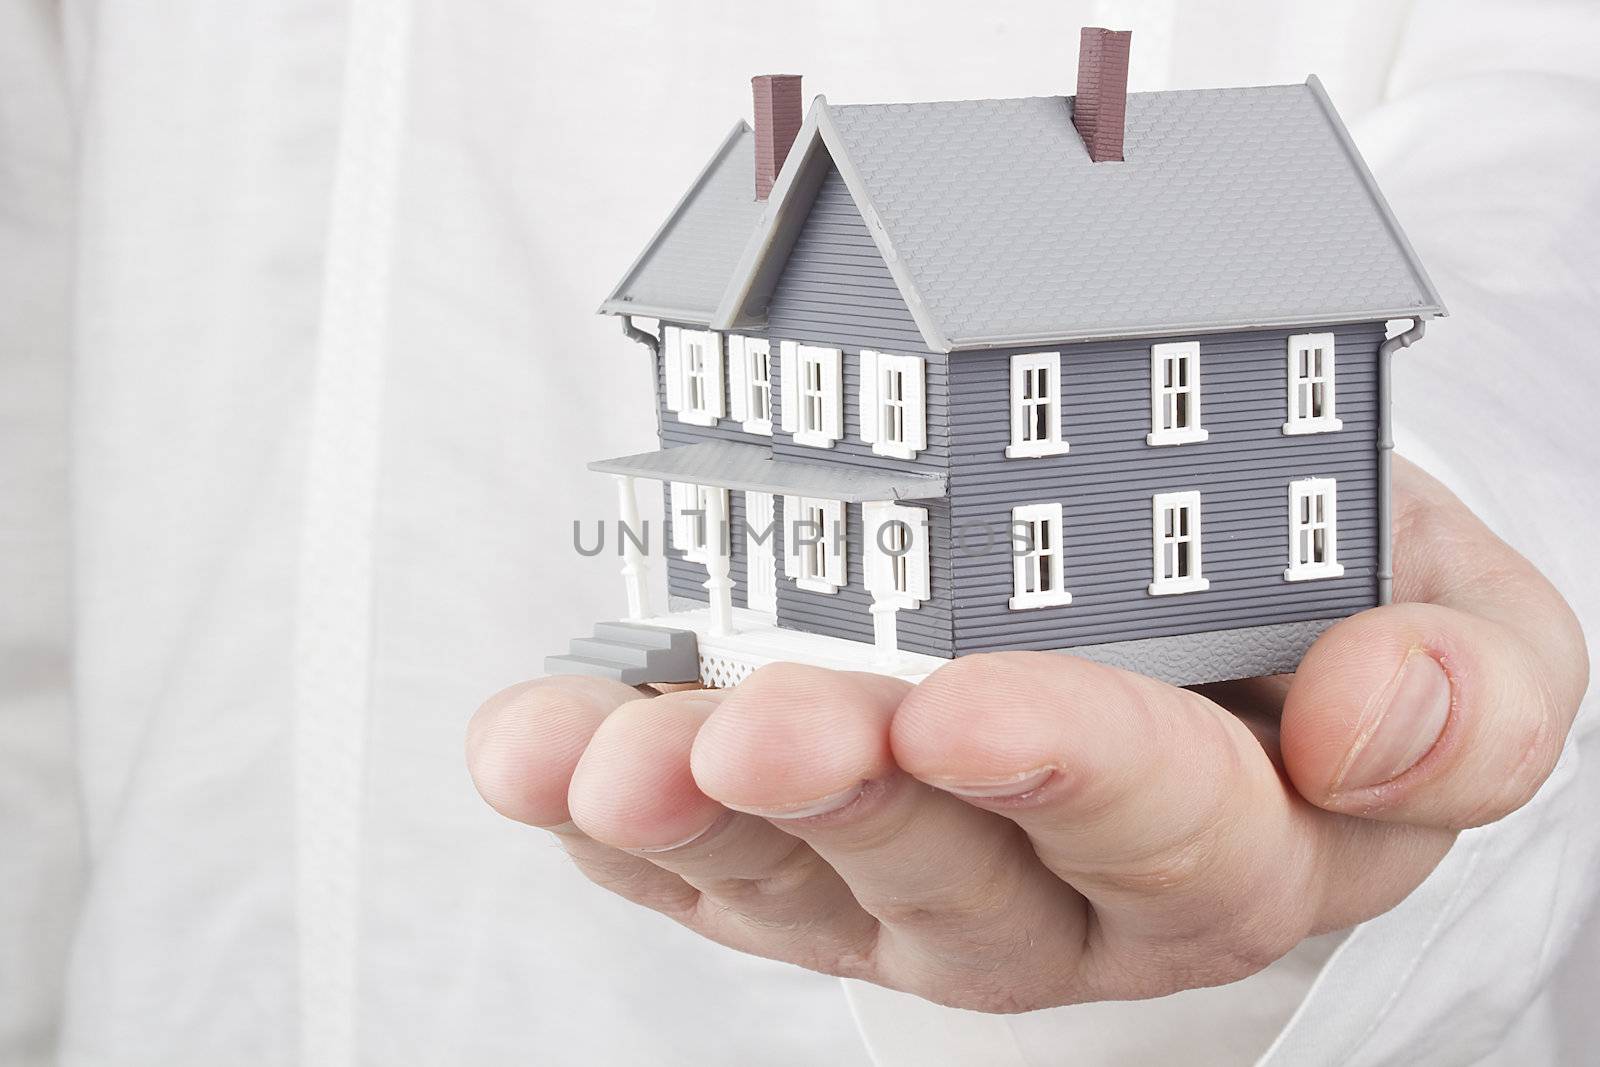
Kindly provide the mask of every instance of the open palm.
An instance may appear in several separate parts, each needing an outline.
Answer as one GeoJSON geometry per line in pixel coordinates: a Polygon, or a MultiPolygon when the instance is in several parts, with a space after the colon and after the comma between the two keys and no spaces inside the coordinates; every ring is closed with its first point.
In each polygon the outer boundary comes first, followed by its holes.
{"type": "Polygon", "coordinates": [[[1294,676],[1185,690],[1056,653],[1007,653],[961,658],[915,686],[890,678],[775,664],[728,691],[694,690],[648,698],[619,682],[553,677],[508,688],[479,709],[468,734],[468,760],[480,792],[503,815],[553,831],[581,868],[598,884],[734,948],[984,1011],[1015,1011],[1084,1001],[1146,997],[1239,979],[1275,960],[1309,934],[1348,926],[1394,907],[1436,866],[1460,828],[1494,820],[1526,802],[1553,768],[1588,678],[1582,634],[1558,592],[1436,482],[1405,462],[1396,463],[1396,603],[1341,622],[1317,641],[1294,676]]]}

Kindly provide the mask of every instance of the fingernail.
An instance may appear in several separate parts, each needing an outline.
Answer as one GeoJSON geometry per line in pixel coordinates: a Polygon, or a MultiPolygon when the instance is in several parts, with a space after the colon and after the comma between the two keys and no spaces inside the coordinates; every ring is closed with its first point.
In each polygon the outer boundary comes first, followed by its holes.
{"type": "Polygon", "coordinates": [[[686,847],[706,837],[716,830],[724,826],[731,817],[732,812],[724,812],[707,825],[686,837],[678,841],[669,844],[657,846],[639,846],[629,850],[637,853],[652,854],[663,853],[686,847]]]}
{"type": "Polygon", "coordinates": [[[958,784],[941,782],[931,783],[943,790],[959,796],[976,799],[999,799],[1020,796],[1039,788],[1055,771],[1048,767],[1003,778],[958,784]]]}
{"type": "Polygon", "coordinates": [[[850,787],[814,800],[792,805],[769,808],[750,807],[725,804],[738,810],[765,818],[783,820],[796,820],[828,814],[843,809],[860,795],[866,783],[860,782],[850,787]]]}
{"type": "Polygon", "coordinates": [[[1412,650],[1390,683],[1378,716],[1359,741],[1334,787],[1334,793],[1367,788],[1392,780],[1411,768],[1435,745],[1445,726],[1451,707],[1451,681],[1439,662],[1424,650],[1412,650]]]}

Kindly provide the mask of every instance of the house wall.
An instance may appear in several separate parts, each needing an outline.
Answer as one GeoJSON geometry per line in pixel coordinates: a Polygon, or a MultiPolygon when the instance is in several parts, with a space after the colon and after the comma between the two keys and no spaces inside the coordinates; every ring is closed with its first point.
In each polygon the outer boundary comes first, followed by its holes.
{"type": "MultiPolygon", "coordinates": [[[[928,351],[837,170],[828,174],[775,289],[768,311],[768,335],[773,341],[775,411],[783,411],[779,339],[841,349],[844,402],[843,438],[829,449],[797,444],[776,418],[772,443],[777,456],[811,462],[849,463],[865,467],[929,473],[945,470],[950,449],[948,357],[928,351]],[[879,456],[861,438],[859,399],[861,349],[916,355],[924,358],[927,447],[911,461],[879,456]]],[[[865,641],[872,640],[871,600],[863,581],[864,542],[860,506],[847,506],[847,586],[830,595],[800,589],[790,580],[778,581],[778,623],[783,626],[865,641]]],[[[897,619],[899,646],[910,651],[950,657],[953,647],[948,505],[935,501],[905,501],[929,511],[930,581],[933,596],[915,610],[901,611],[897,619]]]]}
{"type": "Polygon", "coordinates": [[[1341,432],[1286,437],[1287,341],[1291,329],[1062,346],[1063,433],[1071,450],[1060,457],[1009,460],[1009,356],[1025,349],[955,353],[951,358],[950,510],[956,534],[952,560],[957,654],[1012,648],[1046,649],[1343,616],[1376,605],[1377,487],[1377,349],[1384,337],[1382,322],[1336,328],[1336,402],[1341,432]],[[1012,506],[1051,500],[1063,503],[1063,570],[1073,602],[1065,607],[1011,611],[1012,559],[1008,536],[1012,506]],[[1150,346],[1164,339],[1200,341],[1201,411],[1207,442],[1151,447],[1150,346]],[[1152,596],[1151,495],[1186,489],[1202,492],[1202,571],[1211,588],[1199,593],[1152,596]],[[1288,583],[1288,485],[1302,477],[1336,477],[1340,578],[1288,583]]]}
{"type": "MultiPolygon", "coordinates": [[[[843,350],[844,438],[828,450],[797,444],[776,417],[773,437],[746,434],[731,418],[711,428],[687,425],[666,409],[661,360],[655,369],[661,437],[666,448],[719,437],[769,445],[779,457],[889,469],[948,472],[948,500],[908,502],[929,510],[932,600],[898,616],[901,647],[940,656],[1010,648],[1060,648],[1345,616],[1376,604],[1377,488],[1377,348],[1384,336],[1381,322],[1337,327],[1337,403],[1343,431],[1286,437],[1286,338],[1297,330],[1265,330],[1201,336],[1202,419],[1211,437],[1198,445],[1150,446],[1144,438],[1150,429],[1150,345],[1183,337],[943,354],[928,351],[837,171],[827,177],[772,297],[766,335],[772,344],[774,410],[783,408],[780,340],[835,347],[843,350]],[[920,355],[926,362],[927,449],[910,461],[877,456],[859,437],[860,349],[920,355]],[[1043,348],[1062,351],[1065,456],[1008,460],[1010,355],[1043,348]],[[1010,509],[1019,503],[1062,502],[1065,575],[1074,601],[1066,607],[1011,611],[1010,509]],[[1151,497],[1154,493],[1185,490],[1202,493],[1205,592],[1151,597],[1151,497]],[[1301,477],[1337,478],[1340,578],[1288,583],[1288,482],[1301,477]]],[[[807,592],[782,576],[783,544],[777,544],[779,625],[870,642],[870,598],[864,584],[861,508],[850,504],[847,511],[846,586],[833,594],[807,592]]],[[[705,568],[671,554],[667,565],[670,596],[705,602],[705,568]]],[[[734,602],[747,604],[743,493],[731,493],[734,602]]]]}

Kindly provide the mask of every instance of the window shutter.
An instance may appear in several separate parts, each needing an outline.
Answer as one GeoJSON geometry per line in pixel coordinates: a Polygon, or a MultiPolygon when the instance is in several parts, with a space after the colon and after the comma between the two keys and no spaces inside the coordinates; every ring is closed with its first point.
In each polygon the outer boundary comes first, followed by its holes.
{"type": "Polygon", "coordinates": [[[926,449],[925,359],[917,357],[910,357],[904,361],[906,389],[906,445],[914,453],[926,449]]]}
{"type": "Polygon", "coordinates": [[[679,482],[671,482],[670,486],[671,532],[673,547],[680,552],[687,551],[693,544],[693,517],[685,514],[686,509],[693,509],[698,504],[696,488],[693,483],[679,482]]]}
{"type": "Polygon", "coordinates": [[[707,331],[703,336],[707,349],[706,375],[709,413],[719,419],[726,416],[726,397],[722,335],[707,331]]]}
{"type": "Polygon", "coordinates": [[[791,579],[799,577],[799,564],[797,540],[795,536],[795,526],[801,510],[800,497],[785,494],[782,498],[782,513],[781,534],[783,542],[784,574],[791,579]]]}
{"type": "Polygon", "coordinates": [[[823,507],[825,527],[824,536],[824,545],[829,561],[826,571],[827,583],[836,589],[847,584],[847,570],[845,513],[844,504],[839,501],[825,501],[823,507]]]}
{"type": "Polygon", "coordinates": [[[678,412],[682,407],[682,365],[681,332],[678,327],[665,326],[663,330],[663,373],[665,385],[666,406],[669,411],[678,412]]]}
{"type": "Polygon", "coordinates": [[[837,442],[842,435],[842,418],[843,408],[842,399],[841,352],[837,349],[823,349],[820,353],[822,361],[823,393],[823,435],[830,443],[837,442]]]}
{"type": "Polygon", "coordinates": [[[858,393],[859,399],[860,439],[867,443],[875,443],[879,438],[880,407],[879,402],[879,353],[864,349],[860,354],[860,381],[858,393]]]}
{"type": "Polygon", "coordinates": [[[1024,377],[1027,361],[1024,355],[1012,355],[1010,363],[1011,445],[1020,448],[1024,443],[1023,415],[1024,377]]]}
{"type": "Polygon", "coordinates": [[[928,600],[931,594],[930,567],[930,548],[931,532],[927,526],[928,514],[926,508],[902,506],[896,509],[902,513],[899,517],[908,524],[911,543],[907,556],[908,568],[908,590],[911,597],[919,603],[928,600]]]}
{"type": "Polygon", "coordinates": [[[727,369],[729,401],[728,414],[730,418],[743,422],[748,416],[748,368],[747,339],[741,336],[728,336],[727,341],[727,369]]]}
{"type": "Polygon", "coordinates": [[[1050,399],[1048,434],[1050,440],[1055,441],[1065,440],[1064,418],[1065,400],[1061,384],[1061,364],[1059,352],[1047,363],[1047,383],[1050,399]]]}
{"type": "Polygon", "coordinates": [[[892,505],[882,502],[868,502],[862,504],[863,533],[864,537],[863,556],[864,583],[867,590],[876,599],[891,592],[889,577],[890,558],[883,548],[883,536],[882,527],[894,517],[894,509],[892,505]]]}
{"type": "Polygon", "coordinates": [[[779,365],[779,395],[778,399],[781,412],[781,427],[785,432],[794,433],[798,427],[798,345],[794,342],[783,340],[780,344],[779,365]]]}

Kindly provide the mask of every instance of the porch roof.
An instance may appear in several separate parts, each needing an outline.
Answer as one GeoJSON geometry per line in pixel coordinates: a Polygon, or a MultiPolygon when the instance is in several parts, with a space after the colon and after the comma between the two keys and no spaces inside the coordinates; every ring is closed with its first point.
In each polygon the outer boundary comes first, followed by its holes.
{"type": "Polygon", "coordinates": [[[788,494],[855,503],[904,499],[908,500],[942,498],[947,490],[943,474],[926,474],[860,467],[854,464],[830,463],[774,458],[768,446],[730,441],[715,440],[589,463],[589,469],[599,472],[722,487],[735,490],[788,494]]]}

